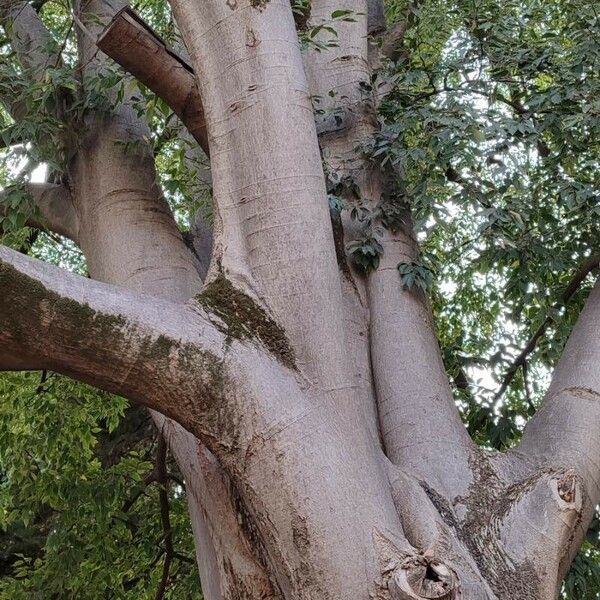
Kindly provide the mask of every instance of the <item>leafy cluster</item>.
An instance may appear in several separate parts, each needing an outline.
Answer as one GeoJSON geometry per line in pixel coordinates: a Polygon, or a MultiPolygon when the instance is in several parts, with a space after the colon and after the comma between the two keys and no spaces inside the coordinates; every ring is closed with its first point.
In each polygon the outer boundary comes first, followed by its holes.
{"type": "MultiPolygon", "coordinates": [[[[600,181],[598,162],[600,115],[598,64],[600,56],[600,21],[593,3],[575,0],[484,2],[461,0],[449,3],[433,1],[411,5],[413,24],[403,41],[407,51],[388,70],[394,87],[381,109],[382,131],[371,147],[372,155],[390,164],[401,177],[400,197],[412,207],[423,250],[436,266],[438,276],[433,283],[433,296],[439,332],[449,371],[455,380],[469,374],[467,385],[457,386],[457,397],[468,424],[480,442],[502,448],[512,444],[543,393],[549,369],[555,364],[591,284],[589,277],[565,307],[556,306],[566,285],[585,259],[597,252],[600,181]],[[525,342],[549,315],[552,324],[502,399],[494,398],[502,377],[525,342]]],[[[403,16],[408,7],[397,1],[389,9],[403,16]]]]}
{"type": "MultiPolygon", "coordinates": [[[[0,564],[0,599],[42,599],[153,598],[158,587],[164,555],[164,532],[161,525],[157,484],[145,485],[144,479],[152,469],[155,443],[150,433],[147,415],[139,409],[127,409],[127,402],[54,374],[21,373],[0,375],[0,564]]],[[[170,488],[170,510],[172,530],[178,553],[184,560],[175,560],[166,598],[200,598],[193,551],[193,542],[182,489],[176,485],[170,488]]]]}

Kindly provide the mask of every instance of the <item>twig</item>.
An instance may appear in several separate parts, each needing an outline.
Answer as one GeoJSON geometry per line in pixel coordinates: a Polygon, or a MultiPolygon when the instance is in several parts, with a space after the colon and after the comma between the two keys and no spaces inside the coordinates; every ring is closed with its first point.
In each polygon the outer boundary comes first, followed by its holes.
{"type": "Polygon", "coordinates": [[[528,372],[528,364],[526,360],[522,363],[522,372],[525,394],[526,400],[531,411],[534,413],[536,409],[532,401],[531,396],[529,385],[528,372]]]}
{"type": "Polygon", "coordinates": [[[195,560],[189,557],[178,552],[173,552],[173,557],[179,560],[179,561],[194,565],[197,564],[195,560]]]}
{"type": "Polygon", "coordinates": [[[174,555],[174,550],[172,532],[170,520],[168,489],[168,476],[166,463],[167,451],[167,446],[165,438],[162,434],[159,438],[157,451],[156,466],[157,481],[160,486],[159,492],[161,523],[163,528],[165,549],[163,568],[161,580],[157,591],[154,600],[163,600],[168,585],[170,568],[174,555]]]}
{"type": "Polygon", "coordinates": [[[36,390],[36,394],[40,394],[44,392],[44,385],[48,378],[48,374],[47,370],[43,370],[41,376],[40,381],[36,390]]]}
{"type": "MultiPolygon", "coordinates": [[[[494,402],[500,399],[512,381],[518,369],[524,365],[527,358],[533,351],[536,347],[539,340],[544,334],[552,321],[552,317],[548,316],[529,340],[524,348],[511,364],[498,391],[494,397],[494,402]]],[[[559,309],[566,304],[577,290],[583,281],[592,270],[600,265],[600,255],[596,255],[586,259],[579,270],[575,274],[564,291],[560,300],[553,305],[553,309],[559,309]]]]}

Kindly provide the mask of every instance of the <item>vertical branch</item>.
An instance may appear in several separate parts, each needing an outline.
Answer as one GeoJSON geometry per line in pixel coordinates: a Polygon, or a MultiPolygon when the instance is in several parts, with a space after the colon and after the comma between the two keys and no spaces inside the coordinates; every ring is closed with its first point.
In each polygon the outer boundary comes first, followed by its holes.
{"type": "Polygon", "coordinates": [[[553,375],[551,383],[540,408],[527,425],[516,451],[544,464],[560,465],[565,468],[573,468],[584,484],[590,504],[595,506],[600,499],[600,473],[597,468],[600,461],[600,439],[596,433],[600,428],[600,373],[598,369],[600,358],[600,283],[597,281],[573,330],[553,375]]]}
{"type": "Polygon", "coordinates": [[[384,1],[382,0],[367,0],[368,28],[368,35],[378,35],[385,31],[386,25],[384,1]]]}
{"type": "Polygon", "coordinates": [[[404,40],[407,32],[411,26],[411,23],[414,18],[414,12],[423,4],[425,0],[409,0],[406,9],[404,19],[396,23],[387,31],[383,37],[381,48],[382,55],[391,60],[396,62],[401,57],[404,50],[404,40]]]}
{"type": "Polygon", "coordinates": [[[214,194],[216,200],[215,239],[215,257],[224,273],[240,287],[263,299],[283,326],[297,352],[300,367],[317,380],[337,388],[346,384],[347,367],[341,344],[341,294],[321,162],[308,89],[289,0],[274,0],[264,3],[239,0],[233,10],[226,2],[208,1],[198,4],[173,0],[172,7],[190,53],[202,96],[209,136],[214,194]]]}
{"type": "MultiPolygon", "coordinates": [[[[380,217],[374,217],[357,236],[375,235],[380,228],[383,253],[379,266],[365,277],[370,317],[370,353],[382,436],[388,456],[395,463],[434,479],[434,485],[454,496],[465,492],[470,480],[469,455],[472,445],[455,405],[435,334],[430,306],[422,293],[403,289],[397,267],[399,263],[414,261],[419,252],[409,213],[405,211],[402,226],[393,231],[383,226],[380,217]],[[448,460],[439,460],[440,446],[444,447],[448,460]],[[431,431],[440,432],[435,441],[431,439],[431,431]]],[[[375,99],[368,91],[370,80],[367,32],[368,27],[363,0],[345,4],[353,10],[353,22],[335,23],[337,47],[308,53],[305,60],[313,94],[321,97],[319,108],[324,109],[324,116],[318,118],[321,146],[329,168],[339,178],[349,178],[360,190],[361,198],[375,216],[394,189],[393,177],[364,156],[356,147],[368,144],[378,132],[375,99]]],[[[312,25],[326,22],[334,8],[335,0],[312,0],[312,25]]]]}
{"type": "Polygon", "coordinates": [[[368,280],[369,299],[371,311],[371,344],[382,434],[389,458],[396,464],[411,468],[453,497],[466,492],[471,480],[469,460],[473,445],[456,408],[435,332],[430,303],[419,289],[403,289],[397,267],[399,263],[414,261],[419,252],[408,215],[405,226],[395,232],[384,230],[382,243],[383,253],[379,267],[370,274],[368,280]],[[430,432],[436,432],[434,440],[430,432]]]}

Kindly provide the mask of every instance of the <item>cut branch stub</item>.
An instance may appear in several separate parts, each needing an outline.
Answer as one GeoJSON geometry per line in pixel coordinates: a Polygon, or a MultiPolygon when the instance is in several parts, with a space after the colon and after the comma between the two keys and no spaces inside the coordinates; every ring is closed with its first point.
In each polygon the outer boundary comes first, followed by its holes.
{"type": "Polygon", "coordinates": [[[581,485],[574,470],[567,470],[561,477],[549,481],[558,497],[556,500],[559,508],[563,511],[574,511],[580,513],[582,506],[582,494],[581,485]]]}
{"type": "Polygon", "coordinates": [[[203,149],[208,154],[208,142],[204,112],[193,69],[180,57],[169,49],[156,33],[128,6],[117,13],[97,40],[97,46],[104,52],[166,102],[173,110],[203,149]]]}
{"type": "Polygon", "coordinates": [[[424,556],[412,556],[403,561],[394,572],[388,584],[389,589],[392,600],[460,600],[460,594],[458,578],[452,569],[438,560],[424,556]]]}

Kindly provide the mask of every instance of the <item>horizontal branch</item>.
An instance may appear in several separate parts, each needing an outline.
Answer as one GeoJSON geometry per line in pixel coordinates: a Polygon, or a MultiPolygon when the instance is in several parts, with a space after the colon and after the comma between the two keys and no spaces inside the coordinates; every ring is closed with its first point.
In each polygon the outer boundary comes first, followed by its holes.
{"type": "MultiPolygon", "coordinates": [[[[69,238],[78,243],[78,218],[72,200],[70,192],[65,186],[47,183],[32,183],[27,186],[27,191],[31,194],[34,204],[38,210],[40,218],[31,217],[27,222],[27,226],[43,230],[47,230],[69,238]]],[[[8,191],[0,192],[0,217],[5,216],[7,212],[5,201],[8,191]]]]}
{"type": "Polygon", "coordinates": [[[82,277],[30,258],[4,247],[0,247],[0,359],[7,358],[0,368],[33,368],[57,371],[110,392],[119,394],[156,410],[175,420],[189,430],[200,431],[203,410],[217,397],[215,390],[221,389],[223,335],[211,325],[201,311],[155,298],[136,294],[82,277]],[[203,408],[196,405],[196,396],[203,397],[203,408]]]}
{"type": "Polygon", "coordinates": [[[97,46],[105,53],[160,97],[171,107],[206,153],[208,154],[208,140],[204,112],[193,69],[180,57],[169,49],[156,33],[130,8],[126,7],[117,13],[98,39],[97,46]]]}

